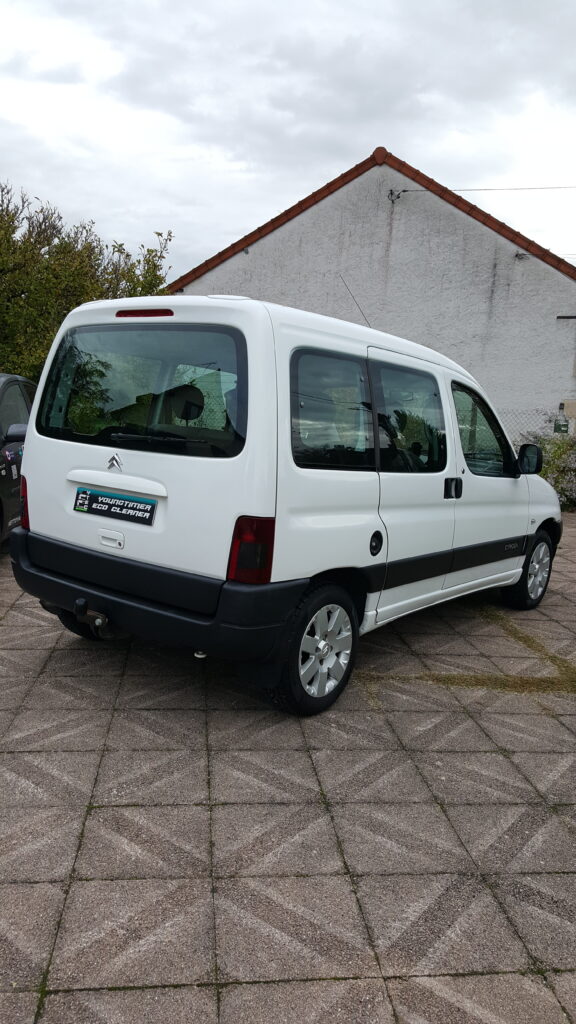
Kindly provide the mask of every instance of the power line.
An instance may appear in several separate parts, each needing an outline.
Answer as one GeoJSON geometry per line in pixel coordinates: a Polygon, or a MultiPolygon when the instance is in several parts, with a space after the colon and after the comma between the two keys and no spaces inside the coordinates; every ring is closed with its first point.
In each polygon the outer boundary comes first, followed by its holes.
{"type": "MultiPolygon", "coordinates": [[[[572,190],[576,189],[576,185],[570,186],[518,186],[512,187],[460,188],[451,187],[450,191],[459,192],[512,191],[557,190],[572,190]]],[[[429,192],[428,189],[409,189],[402,189],[402,192],[429,192]]]]}

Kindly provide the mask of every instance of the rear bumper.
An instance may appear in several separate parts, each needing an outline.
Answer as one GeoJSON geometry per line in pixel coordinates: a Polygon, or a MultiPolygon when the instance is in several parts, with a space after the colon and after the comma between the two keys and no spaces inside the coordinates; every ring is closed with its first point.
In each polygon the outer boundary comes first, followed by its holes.
{"type": "Polygon", "coordinates": [[[272,655],[281,637],[290,614],[308,585],[308,579],[251,586],[190,575],[186,587],[186,574],[168,569],[150,568],[150,591],[146,593],[146,566],[48,539],[16,527],[10,537],[12,565],[15,578],[22,589],[48,604],[73,612],[77,600],[85,600],[90,610],[104,614],[117,629],[166,645],[197,648],[215,656],[241,660],[264,659],[272,655]],[[122,581],[138,578],[138,595],[121,590],[122,581]],[[191,602],[204,609],[210,608],[210,614],[195,612],[190,607],[191,602]],[[82,566],[89,574],[90,580],[80,578],[82,566]]]}

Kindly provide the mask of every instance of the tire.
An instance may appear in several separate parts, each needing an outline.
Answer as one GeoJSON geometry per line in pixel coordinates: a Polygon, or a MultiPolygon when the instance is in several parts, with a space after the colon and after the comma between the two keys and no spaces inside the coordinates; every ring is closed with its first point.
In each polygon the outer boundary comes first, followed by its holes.
{"type": "Polygon", "coordinates": [[[56,614],[63,626],[68,630],[78,636],[91,641],[97,641],[101,639],[92,630],[90,626],[87,622],[79,622],[72,613],[64,609],[60,609],[56,614]]]}
{"type": "Polygon", "coordinates": [[[284,648],[279,683],[269,694],[273,704],[281,709],[303,716],[312,716],[323,711],[334,703],[347,685],[353,669],[358,647],[358,620],[355,606],[349,594],[341,587],[329,584],[317,587],[308,591],[293,614],[286,644],[284,648]]]}
{"type": "Polygon", "coordinates": [[[522,574],[519,581],[514,586],[502,588],[501,593],[503,602],[510,607],[526,610],[534,609],[542,600],[546,592],[550,577],[553,557],[553,550],[551,538],[545,530],[539,530],[535,535],[526,555],[522,574]]]}

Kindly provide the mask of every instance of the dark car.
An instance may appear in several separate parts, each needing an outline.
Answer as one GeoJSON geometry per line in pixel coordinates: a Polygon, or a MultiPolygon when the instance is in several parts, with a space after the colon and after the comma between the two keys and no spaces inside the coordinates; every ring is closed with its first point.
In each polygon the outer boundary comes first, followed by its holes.
{"type": "Polygon", "coordinates": [[[14,441],[7,437],[9,428],[16,424],[27,424],[36,386],[31,381],[19,376],[0,373],[0,542],[5,538],[10,528],[19,522],[20,469],[22,457],[23,443],[21,439],[14,441]]]}

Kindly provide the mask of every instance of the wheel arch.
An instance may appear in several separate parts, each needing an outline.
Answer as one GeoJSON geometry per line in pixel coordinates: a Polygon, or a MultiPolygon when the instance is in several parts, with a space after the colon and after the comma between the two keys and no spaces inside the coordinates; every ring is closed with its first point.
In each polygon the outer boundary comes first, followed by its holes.
{"type": "Polygon", "coordinates": [[[553,549],[553,555],[555,555],[562,533],[562,525],[552,518],[544,520],[538,527],[537,530],[545,531],[550,537],[553,549]]]}
{"type": "Polygon", "coordinates": [[[316,587],[326,584],[332,584],[340,586],[350,595],[356,609],[359,625],[364,616],[367,595],[368,591],[365,577],[361,570],[351,567],[345,567],[323,572],[311,578],[310,585],[316,587]]]}

